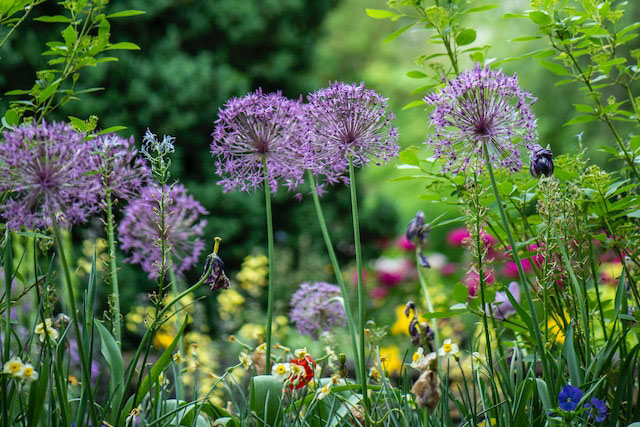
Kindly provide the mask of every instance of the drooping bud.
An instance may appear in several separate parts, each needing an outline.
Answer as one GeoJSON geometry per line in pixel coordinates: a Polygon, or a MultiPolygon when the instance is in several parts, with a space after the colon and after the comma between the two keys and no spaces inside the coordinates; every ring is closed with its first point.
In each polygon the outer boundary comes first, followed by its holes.
{"type": "Polygon", "coordinates": [[[407,240],[416,246],[416,252],[421,265],[426,268],[430,268],[430,263],[422,251],[428,235],[431,230],[431,226],[429,224],[425,224],[425,215],[423,211],[418,211],[414,218],[409,223],[406,230],[405,236],[407,240]]]}
{"type": "Polygon", "coordinates": [[[550,149],[537,148],[531,152],[530,161],[530,172],[533,177],[538,178],[542,176],[549,177],[553,174],[554,168],[553,158],[553,154],[550,149]]]}
{"type": "Polygon", "coordinates": [[[229,289],[230,285],[230,281],[226,276],[224,270],[224,263],[221,258],[217,254],[221,239],[216,236],[213,253],[207,256],[203,274],[200,279],[204,278],[206,274],[207,276],[204,283],[210,286],[212,291],[223,289],[229,289]]]}

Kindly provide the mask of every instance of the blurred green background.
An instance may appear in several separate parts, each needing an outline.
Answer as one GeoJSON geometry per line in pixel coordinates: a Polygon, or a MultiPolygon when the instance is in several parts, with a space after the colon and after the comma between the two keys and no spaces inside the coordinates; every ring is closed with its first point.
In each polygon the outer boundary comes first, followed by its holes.
{"type": "MultiPolygon", "coordinates": [[[[436,52],[438,47],[429,43],[427,31],[418,27],[385,45],[382,40],[404,24],[400,22],[368,18],[364,8],[385,9],[385,0],[111,0],[110,10],[141,9],[145,15],[112,21],[112,42],[129,41],[139,44],[141,51],[117,51],[119,61],[102,64],[82,77],[81,87],[105,87],[101,92],[90,94],[54,113],[52,119],[65,120],[70,114],[84,119],[94,114],[100,118],[100,127],[123,125],[128,128],[120,134],[134,136],[139,143],[146,127],[158,134],[169,134],[177,137],[173,176],[184,183],[209,212],[206,240],[218,234],[224,239],[222,253],[232,280],[245,255],[263,251],[266,237],[262,194],[223,194],[217,183],[209,146],[217,111],[229,97],[240,96],[261,86],[266,91],[282,90],[285,95],[297,98],[334,81],[361,82],[387,96],[397,117],[401,147],[420,146],[423,156],[429,155],[422,144],[428,132],[428,117],[422,107],[402,110],[403,105],[420,98],[410,92],[425,83],[405,76],[408,71],[419,69],[414,60],[417,56],[436,52]]],[[[614,167],[596,147],[607,144],[608,133],[598,121],[569,127],[562,125],[575,115],[572,103],[588,103],[585,94],[572,85],[555,86],[560,79],[530,59],[504,63],[506,73],[517,72],[522,86],[539,99],[533,108],[538,117],[540,144],[551,146],[555,154],[579,150],[577,134],[583,132],[589,158],[609,168],[614,167]]],[[[397,169],[397,161],[381,167],[369,166],[358,178],[365,256],[371,260],[380,255],[386,241],[399,235],[417,210],[428,210],[428,220],[442,211],[417,199],[422,189],[416,181],[388,182],[406,172],[397,169]]],[[[289,295],[300,280],[328,279],[324,249],[309,196],[300,203],[281,191],[275,198],[274,215],[279,256],[287,260],[289,274],[281,275],[280,294],[289,295]]],[[[47,58],[40,55],[46,41],[59,37],[63,25],[28,21],[0,53],[0,92],[32,86],[36,69],[44,69],[47,58]]],[[[528,0],[507,0],[499,8],[473,15],[468,25],[476,29],[478,37],[473,46],[491,45],[487,57],[502,60],[544,46],[546,41],[512,42],[513,38],[536,34],[536,26],[527,20],[502,19],[502,14],[527,10],[528,0]]],[[[351,262],[353,253],[347,188],[333,188],[323,202],[339,254],[344,262],[351,262]]],[[[123,266],[123,282],[139,284],[124,287],[124,302],[133,301],[136,294],[154,288],[134,266],[123,266]]],[[[444,229],[431,235],[432,249],[444,250],[444,229]]],[[[102,234],[102,225],[97,221],[82,232],[82,237],[102,234]]],[[[59,12],[54,2],[41,5],[38,14],[54,15],[59,12]]],[[[638,6],[631,3],[626,17],[630,20],[638,6]]],[[[192,271],[186,280],[198,278],[199,271],[192,271]]],[[[215,310],[208,310],[210,320],[216,321],[215,310]]],[[[215,306],[215,299],[206,299],[205,303],[215,306]]],[[[466,57],[463,68],[472,64],[466,57]]],[[[286,310],[284,298],[279,309],[286,310]]]]}

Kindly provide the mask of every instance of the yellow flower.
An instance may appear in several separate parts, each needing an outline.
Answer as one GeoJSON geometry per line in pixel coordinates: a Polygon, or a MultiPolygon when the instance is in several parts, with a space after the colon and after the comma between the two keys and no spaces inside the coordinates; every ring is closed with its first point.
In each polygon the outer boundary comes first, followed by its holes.
{"type": "Polygon", "coordinates": [[[241,312],[245,299],[240,293],[233,289],[229,289],[224,292],[218,294],[217,300],[219,305],[219,311],[220,317],[224,320],[229,320],[235,315],[241,312]]]}
{"type": "Polygon", "coordinates": [[[183,363],[185,359],[184,358],[179,351],[175,353],[174,353],[172,357],[173,361],[177,364],[183,363]]]}
{"type": "Polygon", "coordinates": [[[496,418],[490,418],[489,422],[488,424],[486,420],[481,421],[478,425],[478,427],[492,427],[497,425],[497,421],[496,418]]]}
{"type": "Polygon", "coordinates": [[[169,347],[175,338],[174,335],[166,332],[160,331],[155,335],[153,340],[154,342],[154,346],[157,348],[161,349],[165,349],[169,347]]]}
{"type": "Polygon", "coordinates": [[[557,344],[563,345],[565,340],[565,335],[563,329],[562,323],[558,323],[554,317],[549,317],[547,321],[547,325],[549,337],[550,342],[557,344]]]}
{"type": "Polygon", "coordinates": [[[398,346],[380,347],[380,357],[381,363],[384,369],[388,371],[389,375],[396,374],[400,374],[402,367],[402,360],[398,346]]]}
{"type": "Polygon", "coordinates": [[[16,357],[14,357],[4,364],[2,373],[12,375],[13,377],[17,377],[19,373],[22,369],[24,365],[23,364],[20,358],[16,357]]]}
{"type": "Polygon", "coordinates": [[[44,341],[47,336],[55,342],[59,335],[57,330],[53,328],[52,324],[52,320],[50,318],[46,318],[44,322],[40,322],[36,327],[34,333],[39,335],[40,342],[44,342],[44,341]]]}
{"type": "Polygon", "coordinates": [[[243,261],[241,269],[236,276],[237,281],[240,283],[241,288],[253,296],[259,296],[262,292],[267,283],[268,269],[268,258],[263,255],[258,255],[256,256],[247,256],[243,261]]]}
{"type": "Polygon", "coordinates": [[[373,379],[374,380],[379,381],[381,378],[382,377],[379,371],[376,367],[371,367],[369,371],[369,377],[373,379]]]}
{"type": "Polygon", "coordinates": [[[459,352],[459,348],[457,344],[453,343],[452,343],[451,339],[448,339],[444,340],[443,345],[439,350],[438,354],[442,357],[456,356],[459,352]]]}
{"type": "MultiPolygon", "coordinates": [[[[398,305],[395,309],[396,319],[395,323],[391,326],[390,333],[394,335],[410,335],[408,330],[411,318],[407,318],[404,313],[405,309],[405,305],[398,305]]],[[[419,316],[419,320],[422,322],[427,320],[419,316]]]]}
{"type": "Polygon", "coordinates": [[[325,398],[330,392],[332,384],[331,381],[324,386],[323,387],[318,389],[317,392],[317,396],[318,400],[321,400],[325,398]]]}
{"type": "Polygon", "coordinates": [[[245,370],[248,370],[250,366],[251,360],[250,356],[247,353],[243,352],[242,352],[239,357],[239,360],[241,364],[245,370]]]}
{"type": "Polygon", "coordinates": [[[254,340],[261,341],[265,335],[265,327],[261,325],[253,323],[246,323],[237,332],[239,336],[246,340],[254,340]]]}

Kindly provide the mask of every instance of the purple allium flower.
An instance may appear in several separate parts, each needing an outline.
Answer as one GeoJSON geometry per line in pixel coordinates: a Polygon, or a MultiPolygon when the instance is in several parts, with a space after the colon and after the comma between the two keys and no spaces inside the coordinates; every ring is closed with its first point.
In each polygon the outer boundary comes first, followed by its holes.
{"type": "Polygon", "coordinates": [[[418,211],[414,218],[410,222],[407,227],[405,235],[406,239],[414,245],[415,245],[420,262],[421,265],[426,268],[430,268],[430,263],[422,251],[428,235],[431,230],[431,226],[429,224],[425,224],[425,216],[422,211],[418,211]]]}
{"type": "Polygon", "coordinates": [[[536,120],[530,108],[536,99],[519,87],[516,75],[510,76],[504,75],[501,70],[493,71],[488,67],[476,65],[473,69],[460,74],[455,80],[448,81],[445,87],[438,92],[427,95],[424,99],[427,104],[435,107],[430,118],[436,132],[430,136],[428,143],[434,147],[435,158],[443,158],[447,161],[442,171],[450,171],[454,174],[467,170],[470,165],[480,168],[485,164],[483,144],[487,144],[490,160],[495,167],[516,171],[522,168],[521,148],[526,146],[530,151],[540,147],[536,142],[536,120]]]}
{"type": "Polygon", "coordinates": [[[558,395],[560,409],[567,411],[571,411],[575,410],[583,395],[582,390],[576,387],[569,385],[565,385],[558,395]]]}
{"type": "Polygon", "coordinates": [[[353,156],[354,165],[361,166],[365,165],[373,155],[379,162],[385,162],[398,155],[399,148],[397,144],[398,134],[397,130],[391,123],[395,116],[387,107],[387,100],[373,90],[365,88],[364,83],[359,85],[336,82],[330,84],[328,88],[321,89],[309,95],[307,116],[309,151],[308,156],[312,171],[317,174],[325,175],[329,183],[335,183],[347,168],[349,156],[353,156]]]}
{"type": "Polygon", "coordinates": [[[605,401],[595,398],[591,398],[589,403],[585,403],[584,407],[588,409],[587,414],[588,412],[589,418],[593,418],[597,422],[601,422],[605,420],[608,411],[605,401]]]}
{"type": "Polygon", "coordinates": [[[280,92],[265,94],[259,89],[241,98],[233,98],[227,101],[219,114],[212,137],[211,152],[215,159],[216,172],[222,179],[218,182],[226,192],[236,189],[243,191],[250,191],[260,187],[264,183],[265,175],[263,161],[266,160],[269,184],[273,192],[277,189],[278,184],[284,184],[290,189],[294,189],[302,182],[305,169],[303,162],[305,152],[302,140],[305,124],[302,103],[285,98],[280,92]]]}
{"type": "MultiPolygon", "coordinates": [[[[504,320],[517,312],[508,297],[506,292],[497,292],[494,301],[489,307],[487,311],[491,312],[494,318],[504,320]]],[[[508,285],[508,291],[518,303],[520,301],[520,290],[518,282],[513,281],[508,285]]]]}
{"type": "Polygon", "coordinates": [[[135,198],[148,183],[150,176],[150,171],[144,159],[140,156],[135,148],[133,137],[126,139],[110,133],[98,136],[90,142],[94,155],[94,168],[102,174],[102,194],[107,187],[111,189],[115,198],[130,201],[135,198]]]}
{"type": "Polygon", "coordinates": [[[8,228],[16,230],[23,226],[29,228],[41,228],[51,226],[53,217],[58,224],[63,226],[85,222],[88,214],[96,210],[98,206],[98,182],[91,173],[93,167],[88,144],[83,141],[83,135],[73,131],[71,127],[63,123],[43,123],[40,125],[29,125],[20,127],[12,131],[5,131],[3,135],[5,140],[0,147],[0,192],[10,192],[9,197],[0,206],[0,213],[7,222],[8,228]]]}
{"type": "Polygon", "coordinates": [[[322,282],[306,282],[301,284],[299,288],[292,296],[290,303],[291,308],[290,315],[291,320],[296,326],[300,334],[307,335],[317,339],[319,331],[329,331],[335,326],[343,326],[346,324],[344,308],[342,303],[340,290],[338,286],[322,282]]]}
{"type": "MultiPolygon", "coordinates": [[[[161,188],[154,186],[150,186],[143,189],[139,199],[132,200],[124,211],[124,217],[118,228],[122,250],[127,251],[131,254],[125,261],[131,263],[139,263],[152,280],[162,275],[161,266],[163,256],[160,242],[162,237],[161,228],[161,215],[160,208],[163,195],[161,188]]],[[[165,190],[164,200],[165,232],[166,248],[165,267],[169,268],[169,261],[176,273],[182,273],[197,263],[200,254],[204,248],[204,242],[198,237],[203,235],[206,220],[198,218],[208,213],[194,197],[188,194],[184,186],[177,184],[165,190]]]]}

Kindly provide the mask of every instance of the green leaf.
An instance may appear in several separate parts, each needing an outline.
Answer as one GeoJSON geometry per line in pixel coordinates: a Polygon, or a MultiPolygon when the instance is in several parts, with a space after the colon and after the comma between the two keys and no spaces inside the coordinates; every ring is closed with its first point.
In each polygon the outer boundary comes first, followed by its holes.
{"type": "Polygon", "coordinates": [[[261,420],[260,425],[265,425],[274,426],[279,425],[283,414],[283,409],[281,406],[281,398],[282,383],[271,375],[258,375],[251,378],[250,401],[250,405],[251,411],[255,413],[256,417],[261,420]]]}
{"type": "Polygon", "coordinates": [[[468,9],[465,13],[472,13],[481,12],[497,8],[500,6],[496,4],[487,4],[489,5],[480,6],[468,9]]]}
{"type": "Polygon", "coordinates": [[[546,382],[540,378],[536,378],[536,384],[537,388],[545,413],[549,413],[549,411],[553,408],[551,405],[551,400],[549,396],[548,388],[546,382]]]}
{"type": "Polygon", "coordinates": [[[511,42],[521,42],[535,40],[542,38],[539,36],[525,36],[523,37],[518,37],[508,40],[511,42]]]}
{"type": "Polygon", "coordinates": [[[526,18],[529,16],[525,14],[515,13],[504,13],[506,14],[502,15],[502,19],[517,19],[526,18]]]}
{"type": "Polygon", "coordinates": [[[593,107],[589,105],[579,104],[573,104],[577,112],[584,113],[592,113],[593,111],[593,107]]]}
{"type": "Polygon", "coordinates": [[[11,127],[17,126],[19,123],[19,117],[17,111],[13,109],[8,109],[4,116],[4,122],[11,127]]]}
{"type": "Polygon", "coordinates": [[[82,132],[86,131],[87,127],[87,125],[85,121],[76,117],[72,116],[68,116],[69,120],[71,121],[72,125],[80,131],[82,132]]]}
{"type": "Polygon", "coordinates": [[[591,115],[581,115],[583,116],[578,116],[570,120],[563,125],[563,126],[567,126],[575,124],[587,123],[598,119],[595,116],[591,115]]]}
{"type": "Polygon", "coordinates": [[[120,43],[111,44],[104,50],[114,50],[116,49],[121,50],[140,50],[140,48],[137,44],[130,42],[118,42],[120,43]]]}
{"type": "Polygon", "coordinates": [[[391,18],[397,16],[396,14],[388,10],[372,9],[367,8],[366,11],[367,15],[372,18],[377,19],[384,19],[391,18]]]}
{"type": "Polygon", "coordinates": [[[146,13],[145,11],[137,10],[126,10],[118,12],[117,12],[106,16],[107,19],[118,18],[133,16],[144,14],[146,13]]]}
{"type": "Polygon", "coordinates": [[[470,311],[467,309],[456,309],[454,310],[450,310],[438,312],[426,312],[421,314],[421,316],[427,319],[442,318],[450,318],[459,315],[468,313],[470,311]]]}
{"type": "Polygon", "coordinates": [[[383,44],[386,44],[393,40],[405,32],[412,27],[417,23],[417,21],[405,26],[394,32],[384,39],[383,44]]]}
{"type": "MultiPolygon", "coordinates": [[[[111,401],[119,402],[123,392],[124,382],[124,366],[120,349],[118,347],[116,342],[110,332],[98,320],[94,318],[94,324],[100,336],[101,342],[101,352],[108,364],[110,369],[109,384],[109,396],[111,401]]],[[[117,419],[118,413],[112,413],[112,418],[117,419]]],[[[114,404],[113,409],[115,412],[117,409],[114,404]]]]}
{"type": "Polygon", "coordinates": [[[116,132],[122,130],[127,129],[127,127],[118,125],[119,126],[115,126],[109,127],[100,131],[95,134],[97,135],[101,135],[109,133],[116,132]]]}
{"type": "Polygon", "coordinates": [[[561,65],[553,62],[539,59],[538,61],[540,65],[556,74],[557,75],[569,75],[572,74],[561,65]]]}
{"type": "Polygon", "coordinates": [[[452,295],[451,295],[453,300],[459,303],[463,303],[467,301],[468,297],[468,288],[462,284],[460,283],[456,283],[453,288],[452,295]]]}
{"type": "Polygon", "coordinates": [[[428,75],[420,71],[410,71],[406,73],[407,76],[411,78],[427,78],[428,76],[428,75]]]}
{"type": "Polygon", "coordinates": [[[415,100],[417,101],[413,101],[405,105],[402,109],[402,110],[406,110],[412,108],[423,105],[426,105],[426,102],[423,100],[415,100]]]}
{"type": "Polygon", "coordinates": [[[38,102],[43,103],[56,92],[60,83],[59,81],[56,82],[48,86],[42,91],[38,97],[38,102]]]}
{"type": "Polygon", "coordinates": [[[417,148],[413,146],[406,149],[399,153],[399,157],[400,159],[403,163],[415,166],[419,166],[419,159],[416,154],[417,148]]]}
{"type": "Polygon", "coordinates": [[[551,19],[550,18],[545,12],[539,11],[533,11],[529,12],[529,18],[535,23],[540,26],[542,26],[547,25],[551,23],[551,19]]]}
{"type": "Polygon", "coordinates": [[[473,29],[464,29],[458,33],[455,39],[456,43],[458,46],[462,46],[467,45],[473,43],[476,39],[476,31],[473,29]]]}
{"type": "Polygon", "coordinates": [[[73,27],[74,26],[69,25],[62,33],[63,38],[65,42],[65,45],[70,49],[77,40],[78,33],[77,32],[73,27]]]}
{"type": "Polygon", "coordinates": [[[53,16],[40,16],[33,19],[36,21],[38,21],[50,23],[57,23],[61,22],[64,23],[68,23],[72,22],[71,18],[64,16],[60,15],[57,15],[53,16]]]}
{"type": "Polygon", "coordinates": [[[473,62],[482,63],[484,62],[484,56],[483,52],[475,52],[469,55],[470,58],[473,62]]]}
{"type": "Polygon", "coordinates": [[[571,384],[579,388],[583,383],[583,377],[575,350],[574,343],[574,337],[573,328],[574,322],[571,322],[566,332],[563,351],[568,367],[571,384]]]}

